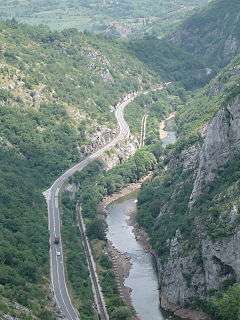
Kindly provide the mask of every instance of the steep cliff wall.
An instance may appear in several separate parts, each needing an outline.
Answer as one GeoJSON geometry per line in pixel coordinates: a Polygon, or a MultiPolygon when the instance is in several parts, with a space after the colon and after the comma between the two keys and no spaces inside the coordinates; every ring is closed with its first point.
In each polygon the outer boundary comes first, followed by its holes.
{"type": "Polygon", "coordinates": [[[240,90],[238,73],[240,69],[239,58],[201,92],[196,95],[182,111],[177,112],[177,120],[179,132],[179,139],[176,145],[166,149],[162,165],[151,182],[143,186],[139,198],[139,211],[138,218],[139,222],[149,233],[151,237],[151,243],[158,255],[159,276],[161,289],[160,294],[161,303],[164,308],[189,319],[204,319],[208,316],[194,312],[186,313],[186,309],[199,307],[210,313],[214,319],[234,319],[235,311],[231,311],[233,318],[222,318],[220,309],[226,307],[227,303],[222,303],[221,307],[217,303],[219,297],[236,283],[240,283],[240,173],[240,90]],[[210,303],[211,308],[206,307],[210,303]]]}
{"type": "MultiPolygon", "coordinates": [[[[219,176],[229,173],[225,170],[227,163],[234,172],[232,165],[240,155],[240,96],[237,96],[234,100],[218,112],[206,129],[206,134],[203,145],[190,148],[184,152],[185,156],[169,164],[174,171],[180,167],[189,169],[194,168],[191,175],[192,185],[192,190],[186,215],[190,216],[193,225],[190,233],[181,230],[181,225],[176,231],[174,236],[168,239],[168,253],[167,258],[159,260],[159,269],[161,288],[161,297],[162,307],[175,311],[176,305],[187,307],[196,299],[206,298],[211,290],[221,290],[230,283],[240,282],[240,215],[239,180],[232,177],[232,181],[227,182],[219,194],[219,176]]],[[[176,200],[179,189],[186,187],[187,179],[181,181],[171,198],[172,203],[176,200]]],[[[165,204],[165,215],[171,214],[171,206],[165,204]]],[[[164,217],[160,214],[158,224],[164,222],[164,217]]]]}
{"type": "Polygon", "coordinates": [[[205,189],[213,183],[220,168],[224,166],[228,162],[238,156],[240,152],[240,97],[237,97],[236,99],[227,105],[221,110],[218,113],[213,120],[208,126],[204,143],[200,153],[199,166],[191,197],[191,206],[201,194],[207,191],[205,189]]]}

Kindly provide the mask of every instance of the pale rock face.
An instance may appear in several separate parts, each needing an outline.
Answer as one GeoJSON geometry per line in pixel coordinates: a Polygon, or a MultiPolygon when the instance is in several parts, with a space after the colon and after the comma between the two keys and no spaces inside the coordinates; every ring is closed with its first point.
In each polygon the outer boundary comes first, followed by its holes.
{"type": "Polygon", "coordinates": [[[176,236],[170,242],[170,255],[168,261],[164,264],[159,263],[159,268],[161,291],[161,299],[166,302],[167,301],[171,304],[183,306],[193,297],[196,295],[204,295],[204,275],[202,267],[194,257],[194,253],[192,251],[191,255],[184,255],[182,252],[182,246],[180,242],[181,238],[176,232],[176,236]]]}
{"type": "Polygon", "coordinates": [[[191,170],[196,169],[196,166],[198,162],[199,154],[199,146],[197,145],[193,145],[186,149],[182,150],[182,151],[177,159],[176,158],[172,158],[169,163],[169,168],[174,168],[177,164],[177,163],[181,162],[184,170],[191,170]]]}
{"type": "Polygon", "coordinates": [[[84,158],[85,157],[91,153],[99,149],[111,141],[116,135],[117,134],[115,129],[113,130],[105,126],[100,127],[96,128],[96,131],[89,136],[88,135],[88,139],[92,142],[85,146],[82,146],[80,150],[79,151],[80,158],[84,158]]]}
{"type": "Polygon", "coordinates": [[[204,264],[205,278],[206,290],[215,289],[219,289],[224,281],[232,279],[236,281],[240,281],[240,230],[238,230],[233,236],[229,238],[214,242],[207,238],[202,240],[202,255],[204,258],[203,262],[204,264]]]}
{"type": "MultiPolygon", "coordinates": [[[[222,239],[213,241],[208,236],[204,226],[198,218],[195,218],[194,226],[196,235],[194,240],[196,243],[195,249],[184,251],[184,247],[181,235],[178,230],[174,238],[168,240],[170,252],[166,260],[158,259],[159,278],[161,289],[161,301],[164,308],[175,312],[179,306],[183,308],[196,297],[206,297],[209,290],[221,288],[226,280],[240,281],[240,227],[236,228],[233,235],[229,235],[222,239]]],[[[183,168],[194,170],[193,178],[194,179],[193,189],[188,210],[191,210],[199,196],[206,191],[216,178],[218,170],[232,160],[240,155],[240,97],[238,96],[224,108],[217,113],[211,122],[205,129],[202,137],[204,141],[202,146],[194,146],[182,152],[178,159],[173,159],[171,166],[177,166],[178,160],[183,168]]],[[[228,209],[229,217],[229,224],[233,226],[239,216],[239,204],[234,204],[228,209]]],[[[170,214],[165,210],[166,214],[170,214]]]]}
{"type": "Polygon", "coordinates": [[[232,36],[230,35],[226,41],[225,43],[223,55],[227,57],[228,59],[230,56],[230,60],[235,54],[237,54],[239,48],[239,44],[237,40],[232,36]]]}
{"type": "MultiPolygon", "coordinates": [[[[108,152],[103,155],[100,160],[104,162],[106,171],[111,169],[122,161],[128,158],[134,154],[139,147],[139,142],[132,134],[128,139],[119,143],[113,148],[108,152]]],[[[99,149],[110,142],[116,137],[117,133],[115,129],[111,129],[107,127],[101,126],[103,127],[98,127],[96,131],[92,135],[88,137],[91,143],[87,145],[82,147],[79,150],[79,155],[81,159],[85,158],[86,156],[99,149]]]]}
{"type": "Polygon", "coordinates": [[[238,208],[236,204],[234,204],[232,210],[231,210],[229,215],[230,217],[230,223],[233,224],[234,224],[237,219],[238,215],[238,208]]]}
{"type": "Polygon", "coordinates": [[[138,148],[139,147],[139,143],[137,139],[134,136],[130,135],[129,139],[120,143],[119,143],[113,148],[111,153],[110,154],[106,153],[101,157],[101,159],[105,164],[106,171],[111,169],[134,154],[138,148]]]}
{"type": "Polygon", "coordinates": [[[216,172],[237,154],[240,152],[240,99],[239,97],[235,99],[233,104],[219,111],[207,128],[206,138],[200,154],[200,162],[190,201],[190,209],[202,193],[208,186],[212,184],[216,176],[216,172]]]}

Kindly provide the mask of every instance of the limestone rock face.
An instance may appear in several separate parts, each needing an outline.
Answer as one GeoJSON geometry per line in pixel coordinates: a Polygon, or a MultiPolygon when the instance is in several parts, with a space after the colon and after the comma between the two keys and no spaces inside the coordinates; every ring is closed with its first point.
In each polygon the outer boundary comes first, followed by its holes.
{"type": "Polygon", "coordinates": [[[220,289],[221,285],[225,280],[229,280],[240,281],[240,230],[238,230],[233,236],[229,238],[214,242],[207,238],[202,240],[202,255],[204,258],[204,274],[205,280],[206,290],[215,289],[220,289]]]}
{"type": "Polygon", "coordinates": [[[194,254],[184,256],[182,253],[182,244],[175,238],[171,240],[170,252],[170,256],[168,260],[165,264],[159,264],[160,277],[161,291],[161,299],[169,302],[172,304],[183,306],[187,304],[191,298],[196,295],[200,296],[204,295],[204,282],[205,282],[203,269],[201,264],[199,264],[194,254]]]}
{"type": "Polygon", "coordinates": [[[105,164],[106,170],[110,170],[111,169],[123,161],[127,159],[132,156],[136,152],[139,147],[139,143],[137,139],[132,135],[131,134],[128,140],[127,138],[127,140],[117,144],[115,148],[114,147],[110,153],[105,153],[101,158],[101,159],[105,164]]]}
{"type": "MultiPolygon", "coordinates": [[[[119,143],[113,148],[102,156],[101,156],[100,160],[102,160],[105,165],[106,171],[111,169],[134,154],[139,147],[139,142],[136,137],[130,134],[129,138],[119,143]]],[[[115,129],[111,129],[105,126],[96,128],[98,129],[87,138],[92,142],[87,145],[83,146],[79,149],[79,155],[81,159],[85,158],[85,157],[104,146],[110,142],[116,137],[117,133],[115,129]]]]}
{"type": "MultiPolygon", "coordinates": [[[[231,233],[224,235],[219,239],[212,239],[207,232],[208,224],[202,220],[201,216],[195,216],[192,237],[190,241],[183,238],[179,230],[177,230],[176,235],[168,240],[169,255],[165,258],[159,258],[158,263],[159,274],[161,301],[164,308],[175,312],[180,307],[184,309],[195,297],[202,298],[207,296],[210,289],[221,289],[227,281],[233,282],[240,281],[240,228],[236,221],[239,221],[240,205],[239,200],[235,199],[228,202],[228,205],[223,209],[226,211],[218,216],[218,222],[224,222],[224,213],[227,217],[227,227],[234,226],[231,233]],[[195,242],[193,246],[191,242],[195,242]]],[[[214,185],[220,169],[227,165],[227,163],[239,158],[240,154],[240,96],[237,96],[218,112],[204,130],[203,139],[203,144],[192,146],[181,153],[177,158],[171,160],[169,166],[177,168],[181,167],[184,170],[192,170],[193,188],[189,201],[188,214],[190,215],[197,205],[196,202],[202,194],[207,194],[209,189],[214,185]]],[[[233,193],[237,195],[239,190],[239,182],[231,188],[227,194],[225,189],[225,198],[233,193]]],[[[162,214],[172,214],[166,203],[162,214]]],[[[157,221],[161,224],[161,215],[157,221]]],[[[181,186],[176,186],[176,193],[181,186]]]]}
{"type": "Polygon", "coordinates": [[[197,175],[191,197],[190,206],[193,204],[203,191],[206,192],[206,189],[213,183],[216,176],[216,172],[230,160],[234,158],[234,156],[240,153],[240,99],[238,96],[232,104],[221,110],[218,113],[208,127],[204,144],[200,153],[200,161],[197,175]]]}

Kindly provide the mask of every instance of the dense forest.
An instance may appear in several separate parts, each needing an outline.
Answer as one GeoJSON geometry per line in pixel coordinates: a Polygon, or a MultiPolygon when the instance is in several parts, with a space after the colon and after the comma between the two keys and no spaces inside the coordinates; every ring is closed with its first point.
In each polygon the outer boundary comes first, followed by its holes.
{"type": "MultiPolygon", "coordinates": [[[[119,165],[108,171],[102,161],[94,161],[86,168],[69,179],[68,185],[75,190],[75,197],[68,190],[61,196],[62,234],[69,291],[82,320],[95,320],[94,301],[88,268],[76,220],[75,204],[80,203],[88,237],[90,241],[110,319],[117,320],[130,320],[135,316],[134,312],[119,295],[116,276],[107,250],[106,224],[99,212],[99,204],[105,196],[118,192],[127,185],[138,181],[151,171],[153,177],[143,184],[138,197],[137,223],[147,232],[158,263],[161,302],[168,301],[174,306],[203,312],[215,320],[237,320],[240,312],[240,280],[239,261],[240,203],[239,197],[240,183],[239,145],[240,137],[240,46],[239,1],[214,0],[201,10],[208,0],[160,1],[134,0],[115,1],[75,0],[45,1],[0,1],[0,71],[0,318],[49,320],[57,318],[50,285],[49,266],[49,241],[47,209],[43,193],[61,173],[113,138],[117,132],[113,106],[129,92],[147,90],[163,81],[173,82],[164,90],[137,97],[127,108],[125,115],[134,139],[140,141],[142,115],[148,115],[145,145],[126,160],[119,158],[119,165]],[[159,122],[175,111],[175,128],[178,138],[176,143],[164,148],[159,138],[159,122]],[[112,36],[128,38],[123,41],[112,36]]],[[[110,150],[105,157],[109,157],[117,150],[110,150]]]]}
{"type": "Polygon", "coordinates": [[[116,124],[109,107],[127,92],[140,87],[148,87],[154,80],[145,67],[127,52],[124,47],[116,43],[109,43],[100,38],[84,35],[72,30],[61,32],[52,32],[44,27],[33,27],[17,24],[14,20],[6,23],[1,22],[0,29],[1,50],[0,55],[0,100],[1,106],[0,110],[1,178],[0,208],[1,213],[0,270],[0,310],[23,319],[35,317],[42,319],[51,319],[52,307],[49,298],[48,234],[47,223],[47,210],[42,194],[60,173],[84,156],[85,146],[90,144],[92,135],[97,129],[104,132],[106,125],[109,129],[116,124]],[[22,308],[15,307],[14,302],[21,304],[22,308]]]}
{"type": "Polygon", "coordinates": [[[164,79],[177,81],[184,85],[187,89],[195,89],[205,84],[216,75],[216,73],[233,59],[239,51],[240,45],[240,25],[238,13],[240,9],[240,5],[239,1],[235,0],[230,3],[223,1],[211,1],[208,7],[198,11],[183,22],[183,24],[173,32],[160,39],[158,34],[145,35],[144,39],[136,39],[129,44],[129,48],[135,52],[136,56],[164,79]]]}

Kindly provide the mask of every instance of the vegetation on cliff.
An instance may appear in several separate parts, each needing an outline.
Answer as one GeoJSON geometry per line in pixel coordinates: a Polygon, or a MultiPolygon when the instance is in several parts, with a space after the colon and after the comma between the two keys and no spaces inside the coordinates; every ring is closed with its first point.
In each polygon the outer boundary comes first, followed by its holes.
{"type": "Polygon", "coordinates": [[[205,84],[212,78],[240,52],[240,23],[238,13],[240,9],[240,4],[238,0],[234,0],[229,3],[223,0],[210,1],[209,5],[198,11],[183,22],[181,26],[161,40],[158,34],[150,35],[142,39],[137,39],[130,44],[130,48],[135,52],[136,56],[156,72],[165,80],[172,80],[177,81],[184,85],[187,89],[194,89],[205,84]]]}
{"type": "MultiPolygon", "coordinates": [[[[138,19],[147,9],[151,18],[163,4],[169,14],[169,1],[162,1],[152,7],[145,1],[145,8],[140,1],[125,1],[120,3],[121,11],[114,1],[107,8],[94,1],[89,5],[82,1],[85,11],[79,26],[89,21],[89,12],[100,12],[101,19],[107,15],[114,19],[126,21],[126,9],[131,13],[130,26],[136,18],[143,31],[150,26],[150,35],[126,45],[116,41],[107,41],[103,37],[80,33],[74,29],[63,29],[70,24],[67,16],[60,17],[61,32],[51,31],[45,26],[33,27],[13,21],[0,22],[0,260],[0,317],[6,314],[19,319],[54,319],[54,307],[49,286],[47,211],[42,193],[61,172],[84,157],[88,151],[106,142],[93,135],[97,131],[102,136],[112,137],[115,120],[110,106],[114,104],[129,91],[149,88],[156,79],[155,73],[162,79],[177,81],[181,83],[168,91],[138,98],[130,107],[127,116],[132,131],[138,136],[142,114],[149,113],[146,147],[113,170],[106,172],[101,163],[95,162],[71,180],[78,185],[77,197],[81,204],[87,227],[87,232],[92,242],[100,272],[100,278],[110,315],[114,320],[120,317],[131,318],[131,313],[119,296],[111,264],[104,254],[106,249],[104,224],[97,214],[97,206],[104,196],[118,191],[126,184],[137,181],[150,170],[155,169],[155,175],[151,182],[144,184],[139,196],[139,223],[148,231],[162,267],[174,265],[174,275],[179,271],[186,295],[179,303],[186,307],[195,306],[204,310],[218,320],[235,320],[239,313],[239,287],[237,275],[234,268],[219,258],[219,252],[224,255],[221,244],[236,241],[234,237],[239,228],[239,187],[240,173],[238,140],[230,141],[230,135],[216,131],[215,138],[223,134],[230,146],[227,159],[222,166],[218,161],[215,169],[211,171],[212,182],[203,184],[194,194],[200,170],[200,159],[209,160],[211,152],[204,158],[204,148],[208,131],[208,123],[217,118],[220,124],[231,125],[236,116],[231,109],[239,105],[240,87],[240,60],[239,55],[207,86],[195,93],[186,93],[180,86],[192,89],[203,85],[239,52],[239,1],[213,1],[208,8],[188,19],[181,28],[163,40],[159,39],[160,34],[152,36],[152,20],[138,19]],[[176,123],[179,141],[164,151],[158,143],[157,121],[171,110],[177,110],[176,123]],[[207,278],[203,275],[206,260],[217,274],[214,285],[202,285],[207,278]],[[215,255],[202,257],[206,246],[215,255]],[[181,259],[175,259],[176,251],[181,259]]],[[[63,237],[66,248],[66,264],[69,275],[70,290],[82,319],[93,319],[91,286],[73,211],[76,204],[64,196],[63,201],[63,237]]],[[[30,22],[30,15],[42,9],[40,2],[35,2],[30,11],[24,1],[14,1],[16,17],[30,22]]],[[[54,28],[56,9],[60,7],[60,16],[65,8],[66,2],[44,1],[44,8],[49,10],[49,24],[54,28]]],[[[8,4],[0,0],[1,14],[5,17],[9,16],[8,4]]],[[[164,21],[159,28],[164,32],[170,28],[164,21]]],[[[174,13],[178,11],[181,1],[175,1],[174,13]]],[[[73,1],[71,7],[75,14],[77,2],[73,1]]],[[[189,6],[195,5],[197,1],[186,1],[189,6]]],[[[40,14],[38,22],[46,22],[40,14]]],[[[102,30],[102,21],[95,27],[102,30]]],[[[239,131],[233,128],[233,137],[239,131]]],[[[173,21],[180,19],[173,15],[173,21]]]]}
{"type": "MultiPolygon", "coordinates": [[[[185,288],[185,301],[181,302],[182,306],[196,305],[193,300],[199,298],[202,302],[198,305],[211,314],[214,319],[228,319],[236,317],[239,311],[239,305],[236,300],[239,285],[231,286],[239,280],[237,274],[227,256],[222,262],[219,257],[212,260],[220,270],[217,279],[214,284],[207,284],[211,289],[211,285],[216,289],[210,294],[204,287],[201,291],[201,273],[208,272],[207,268],[208,258],[204,256],[203,242],[208,241],[216,250],[221,250],[221,243],[230,243],[239,230],[240,221],[239,210],[239,147],[237,143],[238,129],[231,129],[237,122],[239,110],[240,85],[239,80],[239,57],[237,57],[207,86],[190,97],[177,109],[176,122],[179,139],[176,144],[167,148],[164,157],[160,161],[154,177],[151,182],[145,184],[140,192],[138,204],[139,209],[138,220],[151,236],[151,244],[158,254],[162,268],[163,276],[168,277],[163,268],[171,267],[171,263],[182,261],[179,267],[179,273],[183,278],[181,288],[185,288]],[[206,138],[211,143],[218,137],[223,150],[206,149],[206,138]],[[202,182],[204,171],[213,177],[211,181],[207,182],[196,188],[202,182]],[[211,122],[215,118],[216,127],[211,128],[213,136],[209,136],[207,123],[211,122]],[[222,151],[228,155],[221,166],[222,151]],[[234,307],[230,309],[227,303],[228,299],[232,299],[234,307]],[[208,166],[215,165],[215,171],[210,171],[208,166]],[[188,266],[184,264],[184,259],[190,259],[188,266]],[[227,143],[232,143],[232,148],[227,149],[227,143]],[[225,133],[229,130],[229,136],[225,133]],[[204,165],[207,160],[208,164],[204,165]]],[[[167,285],[163,283],[163,291],[168,292],[167,285]]]]}

